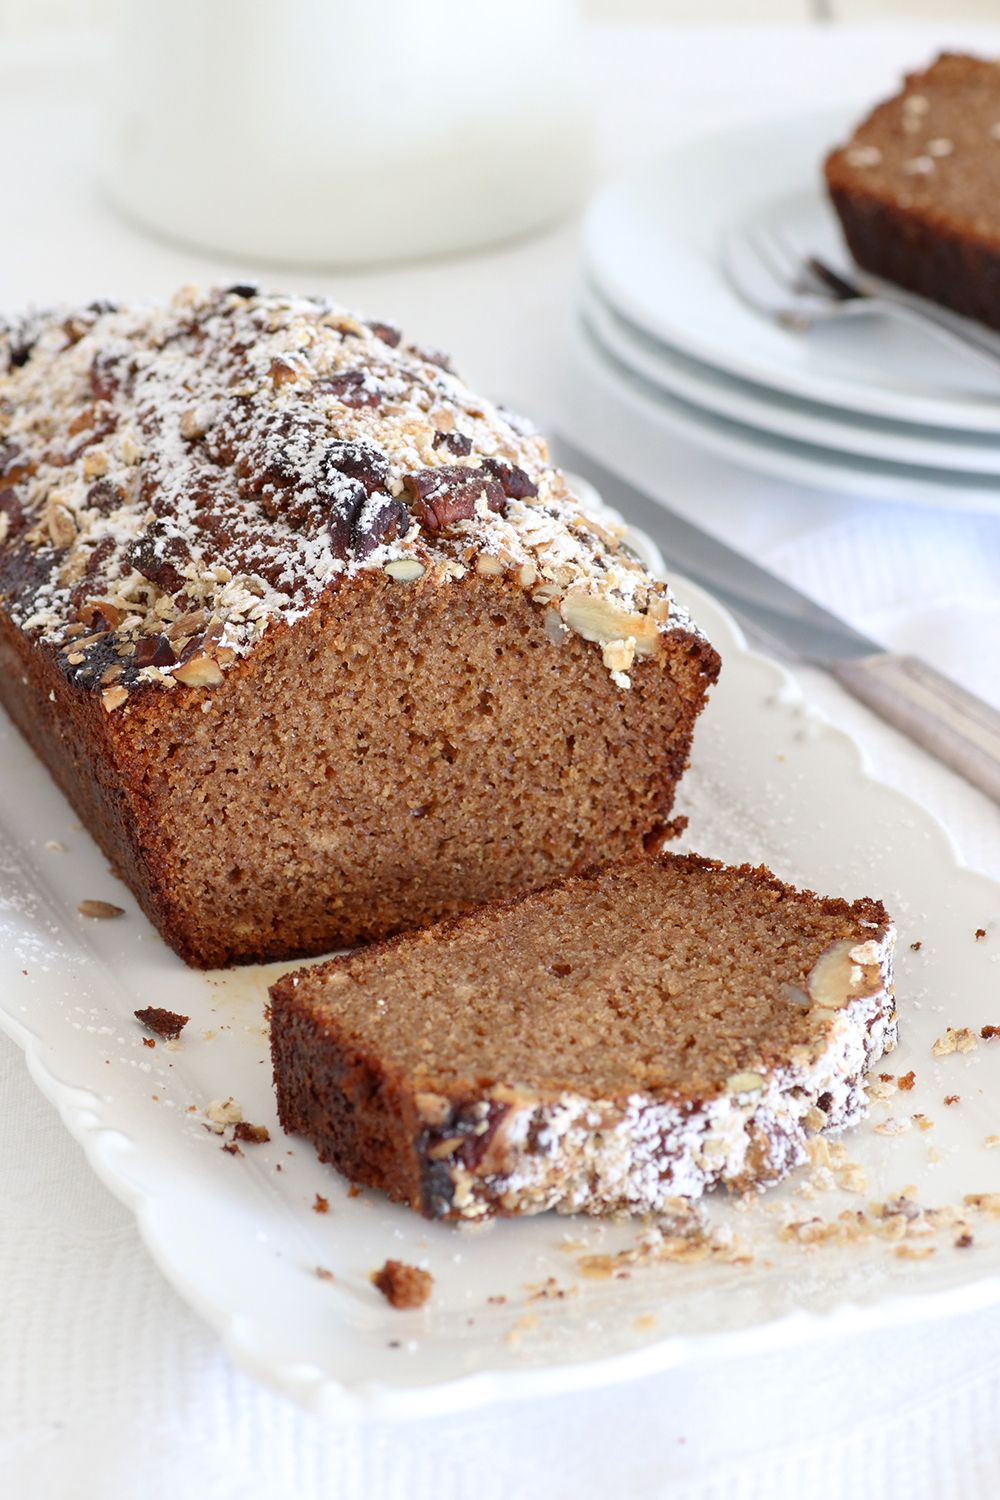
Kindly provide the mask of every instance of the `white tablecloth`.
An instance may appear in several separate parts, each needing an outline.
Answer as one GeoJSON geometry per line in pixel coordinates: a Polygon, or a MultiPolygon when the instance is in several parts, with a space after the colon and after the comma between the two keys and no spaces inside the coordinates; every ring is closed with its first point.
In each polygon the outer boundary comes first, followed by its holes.
{"type": "MultiPolygon", "coordinates": [[[[129,1213],[106,1193],[27,1076],[18,1050],[0,1038],[0,1494],[18,1500],[178,1500],[274,1500],[275,1496],[434,1500],[542,1495],[549,1500],[596,1497],[907,1496],[911,1500],[994,1497],[1000,1484],[1000,1316],[991,1314],[655,1378],[617,1389],[406,1426],[323,1427],[230,1368],[213,1335],[167,1286],[143,1250],[129,1213]]],[[[888,643],[917,649],[1000,702],[1000,514],[996,520],[849,500],[755,478],[680,444],[668,456],[621,413],[607,413],[597,426],[607,454],[716,528],[888,643]]],[[[819,31],[805,28],[679,31],[605,27],[594,38],[594,88],[604,172],[619,168],[681,137],[740,118],[878,94],[904,66],[918,63],[942,42],[1000,48],[1000,36],[939,29],[819,31]]],[[[0,103],[5,151],[0,301],[162,291],[181,281],[253,270],[214,263],[143,239],[102,206],[94,181],[99,51],[86,39],[0,57],[0,103]]],[[[474,382],[579,428],[586,406],[564,348],[577,229],[566,226],[542,238],[460,263],[299,282],[396,317],[427,339],[451,347],[474,382]]],[[[862,742],[879,772],[912,793],[947,822],[972,863],[1000,875],[1000,815],[986,801],[878,723],[819,674],[809,673],[809,691],[862,742]]]]}

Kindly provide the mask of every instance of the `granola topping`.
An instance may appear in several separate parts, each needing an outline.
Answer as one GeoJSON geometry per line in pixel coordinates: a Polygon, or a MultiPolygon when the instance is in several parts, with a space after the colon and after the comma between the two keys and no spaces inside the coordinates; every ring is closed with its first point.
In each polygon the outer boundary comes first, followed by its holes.
{"type": "Polygon", "coordinates": [[[0,323],[0,592],[18,626],[53,649],[69,679],[96,688],[109,715],[123,708],[137,688],[214,688],[276,621],[294,622],[362,569],[394,582],[443,585],[474,570],[523,588],[544,613],[598,646],[615,681],[626,691],[635,659],[656,652],[662,632],[689,624],[611,528],[588,516],[548,458],[544,441],[521,420],[472,394],[442,358],[405,341],[392,325],[366,322],[325,300],[270,294],[242,285],[206,290],[183,288],[166,306],[96,304],[0,323]]]}

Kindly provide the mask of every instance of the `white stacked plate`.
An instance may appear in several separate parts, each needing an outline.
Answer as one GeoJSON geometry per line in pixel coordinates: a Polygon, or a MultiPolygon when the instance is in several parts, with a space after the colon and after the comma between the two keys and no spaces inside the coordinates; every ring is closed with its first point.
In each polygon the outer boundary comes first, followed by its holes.
{"type": "Polygon", "coordinates": [[[740,243],[747,228],[764,223],[804,253],[815,254],[836,268],[850,269],[837,224],[822,188],[821,163],[830,147],[845,138],[861,109],[772,122],[685,144],[606,189],[588,211],[584,241],[584,283],[579,306],[580,355],[594,376],[668,432],[680,434],[760,471],[843,492],[974,509],[1000,509],[1000,338],[957,317],[950,321],[996,351],[996,365],[970,357],[915,326],[875,316],[817,325],[806,332],[790,330],[744,301],[726,268],[727,248],[740,243]]]}

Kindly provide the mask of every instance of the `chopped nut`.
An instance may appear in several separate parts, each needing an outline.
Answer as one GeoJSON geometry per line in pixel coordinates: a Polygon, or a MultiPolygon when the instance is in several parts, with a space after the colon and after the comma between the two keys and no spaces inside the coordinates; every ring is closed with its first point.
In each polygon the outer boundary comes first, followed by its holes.
{"type": "Polygon", "coordinates": [[[120,685],[106,688],[101,695],[102,706],[108,714],[126,702],[129,696],[127,688],[120,685]]]}
{"type": "Polygon", "coordinates": [[[217,686],[223,681],[223,672],[212,656],[200,655],[191,658],[173,671],[173,677],[186,685],[194,687],[217,686]]]}
{"type": "Polygon", "coordinates": [[[856,945],[850,938],[832,942],[815,962],[806,980],[807,992],[818,1007],[831,1010],[844,1008],[851,1000],[877,993],[882,983],[881,972],[877,961],[858,962],[853,956],[855,951],[878,952],[877,947],[870,951],[867,945],[856,945]]]}
{"type": "Polygon", "coordinates": [[[909,1072],[899,1077],[897,1083],[899,1089],[905,1091],[909,1091],[913,1089],[916,1075],[914,1071],[910,1070],[909,1072]]]}
{"type": "Polygon", "coordinates": [[[762,1074],[751,1071],[738,1071],[729,1076],[726,1081],[727,1090],[733,1094],[752,1093],[760,1090],[765,1086],[766,1080],[762,1074]]]}
{"type": "Polygon", "coordinates": [[[70,547],[77,537],[77,524],[73,514],[65,504],[50,500],[46,514],[46,524],[53,546],[62,549],[70,547]]]}
{"type": "Polygon", "coordinates": [[[124,914],[124,909],[109,902],[93,899],[80,900],[78,910],[82,916],[93,919],[112,919],[124,914]]]}
{"type": "Polygon", "coordinates": [[[406,582],[414,581],[422,576],[425,570],[423,565],[415,558],[402,558],[389,561],[384,566],[383,571],[397,581],[406,582]]]}
{"type": "Polygon", "coordinates": [[[605,667],[610,671],[623,673],[628,671],[633,662],[635,654],[635,638],[630,636],[626,638],[608,642],[603,647],[602,656],[605,667]]]}
{"type": "Polygon", "coordinates": [[[640,656],[652,655],[658,648],[660,637],[656,622],[650,618],[619,606],[610,596],[591,593],[583,589],[572,589],[561,602],[561,618],[573,631],[584,639],[604,645],[632,638],[634,653],[640,656]]]}

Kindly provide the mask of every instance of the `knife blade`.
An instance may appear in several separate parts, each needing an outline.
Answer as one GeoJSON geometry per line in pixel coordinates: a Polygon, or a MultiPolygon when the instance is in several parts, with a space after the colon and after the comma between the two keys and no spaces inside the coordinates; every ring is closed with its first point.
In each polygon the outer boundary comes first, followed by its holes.
{"type": "Polygon", "coordinates": [[[635,486],[561,434],[553,434],[551,446],[556,462],[587,480],[613,508],[656,540],[670,566],[707,590],[735,616],[750,638],[775,653],[831,671],[848,692],[1000,804],[1000,712],[917,657],[890,652],[783,580],[635,486]]]}

